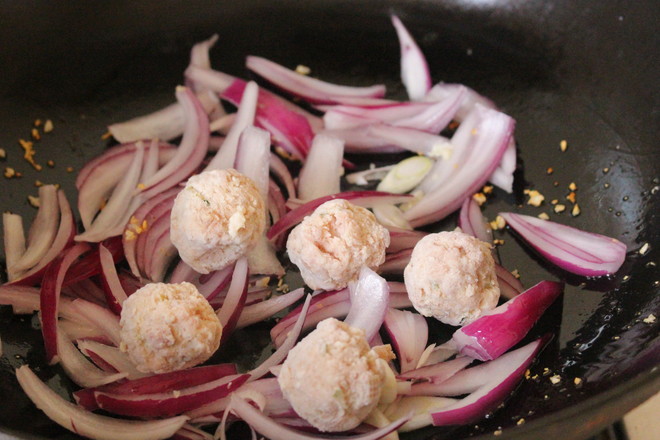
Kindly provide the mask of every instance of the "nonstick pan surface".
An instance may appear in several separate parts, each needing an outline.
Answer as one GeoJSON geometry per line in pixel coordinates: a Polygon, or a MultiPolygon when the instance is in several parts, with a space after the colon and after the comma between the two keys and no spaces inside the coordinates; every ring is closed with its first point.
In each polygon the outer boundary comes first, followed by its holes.
{"type": "MultiPolygon", "coordinates": [[[[217,32],[221,38],[212,53],[214,68],[245,77],[244,55],[262,55],[287,66],[308,65],[314,75],[333,82],[360,85],[385,82],[392,97],[405,97],[399,82],[398,43],[387,14],[397,12],[414,35],[428,58],[434,81],[462,82],[491,98],[516,119],[520,162],[513,196],[498,191],[485,209],[486,216],[524,204],[523,188],[539,189],[548,199],[565,197],[569,182],[577,183],[581,216],[551,215],[554,220],[621,239],[628,247],[629,255],[620,273],[608,280],[584,280],[551,269],[506,232],[502,236],[507,243],[497,251],[505,267],[518,269],[527,287],[542,279],[565,279],[566,293],[534,329],[531,338],[552,330],[556,337],[531,371],[539,377],[524,381],[506,405],[478,425],[453,428],[430,428],[404,436],[410,438],[454,439],[502,431],[501,438],[545,438],[584,439],[660,390],[658,323],[643,322],[651,314],[660,315],[660,255],[658,113],[658,2],[457,0],[393,2],[310,1],[70,2],[25,1],[0,3],[0,145],[7,153],[6,164],[23,173],[22,179],[1,180],[0,207],[33,218],[35,210],[28,205],[26,196],[37,192],[33,182],[60,183],[72,199],[75,175],[65,170],[70,166],[77,170],[109,145],[100,139],[107,124],[149,112],[173,101],[174,86],[181,82],[191,44],[217,32]],[[39,161],[54,160],[55,166],[36,173],[21,157],[18,139],[27,137],[35,119],[52,119],[56,128],[37,145],[39,161]],[[560,375],[563,381],[553,386],[546,372],[560,375]],[[651,249],[644,256],[636,252],[647,242],[651,249]],[[561,139],[569,143],[566,153],[559,150],[561,139]],[[579,388],[573,381],[576,376],[584,380],[579,388]]],[[[5,306],[0,309],[0,333],[5,353],[0,359],[0,431],[22,438],[74,438],[35,409],[17,385],[12,369],[28,362],[42,378],[66,396],[72,385],[58,368],[46,367],[36,318],[15,318],[5,306]]],[[[220,354],[248,366],[267,343],[266,327],[256,326],[240,333],[220,354]]],[[[536,215],[541,210],[523,205],[520,212],[536,215]]]]}

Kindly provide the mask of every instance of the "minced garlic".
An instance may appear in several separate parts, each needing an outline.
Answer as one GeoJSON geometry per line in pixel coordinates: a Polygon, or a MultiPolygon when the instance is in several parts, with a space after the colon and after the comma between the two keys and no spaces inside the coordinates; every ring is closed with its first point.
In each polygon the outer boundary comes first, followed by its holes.
{"type": "Polygon", "coordinates": [[[560,213],[565,211],[566,207],[565,205],[561,204],[556,204],[554,207],[554,212],[556,213],[560,213]]]}
{"type": "Polygon", "coordinates": [[[51,120],[49,119],[45,121],[43,130],[45,134],[46,133],[50,133],[54,128],[54,126],[51,120]]]}
{"type": "Polygon", "coordinates": [[[475,193],[472,197],[475,202],[480,206],[481,206],[485,203],[487,199],[484,193],[478,192],[479,193],[475,193]]]}
{"type": "Polygon", "coordinates": [[[566,140],[561,140],[560,143],[560,149],[563,153],[564,152],[567,150],[568,145],[566,140]]]}
{"type": "Polygon", "coordinates": [[[506,226],[506,222],[502,216],[498,215],[493,221],[489,222],[491,229],[496,230],[502,229],[506,226]]]}
{"type": "Polygon", "coordinates": [[[544,197],[539,191],[535,190],[527,190],[527,189],[523,192],[528,195],[529,199],[527,202],[527,204],[538,207],[539,206],[540,206],[545,199],[544,197]]]}
{"type": "Polygon", "coordinates": [[[40,207],[40,201],[39,197],[31,196],[33,195],[28,195],[28,200],[31,206],[38,208],[40,207]]]}
{"type": "Polygon", "coordinates": [[[538,215],[537,217],[543,220],[549,220],[549,218],[550,218],[548,214],[544,212],[543,212],[539,214],[538,215]]]}
{"type": "Polygon", "coordinates": [[[573,207],[572,212],[571,210],[571,214],[574,218],[575,217],[579,215],[580,215],[581,211],[578,204],[576,203],[573,207]]]}

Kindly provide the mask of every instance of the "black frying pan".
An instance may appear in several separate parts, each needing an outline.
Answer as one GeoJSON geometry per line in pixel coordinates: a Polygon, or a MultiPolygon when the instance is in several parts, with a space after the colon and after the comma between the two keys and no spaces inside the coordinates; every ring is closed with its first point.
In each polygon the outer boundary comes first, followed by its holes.
{"type": "MultiPolygon", "coordinates": [[[[391,10],[400,15],[426,52],[435,81],[462,82],[492,98],[518,121],[516,134],[521,160],[514,197],[499,192],[485,212],[489,215],[522,201],[521,190],[530,185],[553,198],[563,198],[567,184],[576,181],[582,214],[575,219],[557,218],[577,227],[617,237],[627,244],[631,253],[620,274],[610,280],[586,281],[547,269],[508,234],[499,255],[506,266],[519,268],[526,286],[545,278],[564,278],[569,282],[562,303],[554,306],[530,337],[552,330],[558,335],[533,369],[540,378],[524,382],[502,410],[475,426],[421,430],[406,438],[460,438],[504,429],[501,438],[585,438],[613,421],[660,389],[658,324],[646,324],[641,319],[660,311],[659,231],[658,68],[657,24],[660,20],[660,3],[653,1],[511,1],[503,0],[407,1],[320,1],[148,2],[3,2],[0,6],[0,145],[9,155],[8,163],[24,173],[22,179],[1,181],[0,206],[31,218],[34,213],[25,196],[36,193],[33,180],[62,184],[71,198],[75,174],[64,171],[68,165],[77,168],[107,147],[100,137],[106,124],[150,111],[172,101],[174,85],[180,82],[190,45],[217,32],[221,40],[211,56],[218,69],[244,76],[244,54],[262,55],[291,67],[304,63],[323,79],[347,84],[387,83],[392,96],[404,97],[398,81],[398,44],[387,15],[391,10]],[[18,138],[28,136],[34,118],[52,118],[56,129],[37,146],[39,160],[53,159],[56,166],[37,173],[19,158],[18,138]],[[542,375],[544,367],[562,376],[562,384],[553,385],[542,375]],[[642,257],[634,252],[648,241],[651,251],[642,257]],[[560,154],[558,144],[567,139],[569,150],[560,154]],[[584,378],[583,387],[573,386],[573,377],[584,378]],[[549,177],[544,170],[550,166],[556,171],[549,177]]],[[[22,438],[46,437],[73,438],[34,408],[17,386],[12,369],[26,362],[37,368],[40,376],[63,393],[72,386],[57,368],[44,367],[41,339],[30,318],[13,318],[5,307],[0,310],[0,328],[5,354],[0,360],[0,431],[22,438]]],[[[259,327],[236,335],[247,343],[233,343],[221,354],[249,364],[252,352],[263,349],[265,329],[259,327]]]]}

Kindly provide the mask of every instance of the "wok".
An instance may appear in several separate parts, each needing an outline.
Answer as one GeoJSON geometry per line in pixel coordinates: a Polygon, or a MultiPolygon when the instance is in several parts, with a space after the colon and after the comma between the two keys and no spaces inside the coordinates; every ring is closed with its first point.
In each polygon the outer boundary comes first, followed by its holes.
{"type": "MultiPolygon", "coordinates": [[[[586,438],[660,390],[658,323],[643,323],[643,317],[660,312],[660,260],[658,113],[658,2],[505,0],[383,1],[252,1],[230,2],[208,1],[170,2],[148,0],[140,2],[31,1],[2,3],[0,34],[0,144],[8,153],[7,163],[23,173],[20,179],[2,180],[0,207],[33,218],[26,196],[35,193],[34,180],[62,185],[71,199],[75,174],[64,171],[69,165],[77,169],[108,146],[100,138],[105,125],[154,110],[172,101],[192,44],[217,32],[221,39],[211,55],[215,68],[245,77],[244,55],[262,55],[293,68],[299,63],[312,67],[312,73],[329,81],[360,85],[384,82],[393,97],[405,96],[399,83],[398,44],[387,14],[395,11],[413,33],[428,58],[434,81],[462,82],[490,97],[518,121],[516,136],[521,160],[514,196],[498,192],[486,215],[522,202],[521,188],[532,186],[551,198],[563,198],[568,183],[576,181],[582,213],[578,218],[558,217],[559,221],[618,238],[628,245],[629,255],[619,275],[607,280],[586,280],[569,277],[546,266],[510,237],[498,253],[506,264],[518,268],[528,286],[541,279],[565,278],[568,283],[564,297],[533,331],[535,337],[550,329],[557,335],[534,368],[540,378],[525,381],[504,407],[476,426],[421,430],[405,438],[461,438],[474,435],[488,438],[501,427],[503,439],[586,438]],[[39,161],[55,160],[55,166],[36,173],[21,158],[17,138],[26,138],[35,118],[52,119],[56,129],[38,144],[39,161]],[[554,386],[542,372],[545,367],[563,378],[554,386]],[[644,256],[635,251],[648,242],[651,250],[644,256]],[[568,140],[568,151],[560,153],[559,141],[568,140]],[[573,377],[583,378],[582,388],[574,386],[573,377]]],[[[0,360],[0,433],[21,438],[74,438],[52,423],[29,402],[16,383],[12,369],[26,362],[38,369],[39,376],[64,394],[71,386],[59,368],[44,367],[42,344],[33,319],[12,317],[7,307],[0,309],[0,329],[5,354],[0,360]]],[[[253,352],[263,348],[265,329],[257,327],[238,335],[243,341],[225,348],[223,353],[245,364],[252,362],[253,352]]],[[[522,212],[539,213],[525,207],[522,212]]]]}

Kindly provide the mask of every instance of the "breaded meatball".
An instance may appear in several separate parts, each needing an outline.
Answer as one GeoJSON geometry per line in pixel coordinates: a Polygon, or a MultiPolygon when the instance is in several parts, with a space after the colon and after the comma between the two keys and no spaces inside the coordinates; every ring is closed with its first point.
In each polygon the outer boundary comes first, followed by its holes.
{"type": "Polygon", "coordinates": [[[350,281],[357,279],[361,268],[365,265],[374,270],[385,261],[385,251],[390,242],[389,231],[378,223],[374,215],[365,208],[354,205],[342,198],[325,202],[291,231],[287,243],[287,249],[290,260],[298,267],[306,284],[313,289],[333,290],[345,288],[350,281]]]}
{"type": "Polygon", "coordinates": [[[141,288],[127,298],[123,303],[120,322],[121,350],[126,352],[139,371],[146,372],[161,373],[188,368],[204,362],[218,349],[222,333],[222,325],[213,309],[192,283],[183,282],[179,284],[151,283],[141,288]]]}
{"type": "Polygon", "coordinates": [[[497,304],[500,294],[490,245],[458,230],[448,232],[443,232],[427,235],[418,242],[412,253],[410,261],[404,271],[404,279],[410,300],[417,311],[427,317],[431,316],[447,324],[456,326],[468,324],[478,318],[483,312],[493,309],[497,304]]]}
{"type": "Polygon", "coordinates": [[[317,328],[297,344],[289,353],[278,376],[278,382],[285,398],[289,401],[297,414],[321,431],[330,432],[346,431],[357,426],[365,419],[378,403],[386,377],[387,364],[378,354],[377,349],[371,349],[367,341],[363,330],[355,328],[333,318],[328,318],[318,324],[317,328]]]}
{"type": "Polygon", "coordinates": [[[184,188],[176,197],[171,213],[170,237],[182,260],[198,272],[204,274],[221,269],[247,254],[255,245],[264,232],[266,225],[266,211],[264,201],[253,181],[234,169],[208,171],[191,177],[184,188]]]}

